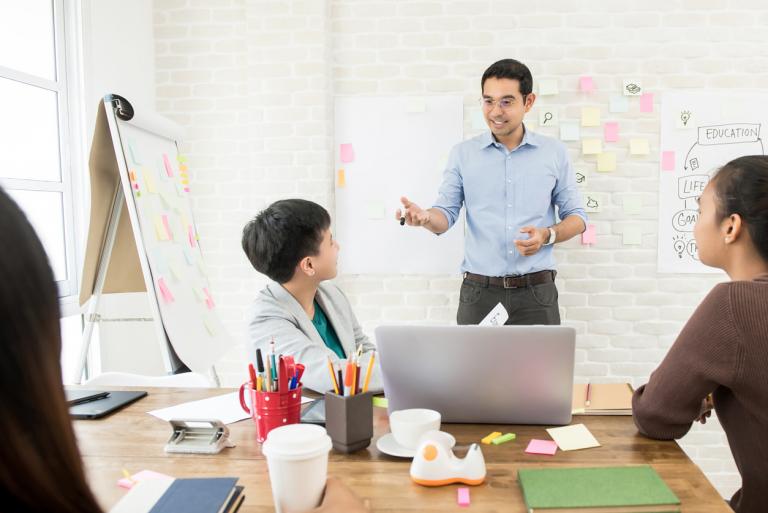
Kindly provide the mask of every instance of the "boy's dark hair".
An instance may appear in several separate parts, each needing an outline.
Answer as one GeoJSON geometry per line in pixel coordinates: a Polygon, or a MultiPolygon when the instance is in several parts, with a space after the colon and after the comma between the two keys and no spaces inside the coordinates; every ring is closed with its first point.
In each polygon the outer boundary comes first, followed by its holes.
{"type": "Polygon", "coordinates": [[[331,221],[329,214],[322,206],[310,201],[299,199],[288,199],[275,202],[261,212],[243,228],[242,248],[255,269],[278,283],[285,283],[293,277],[297,265],[304,257],[317,255],[323,238],[323,233],[330,227],[331,221]]]}
{"type": "Polygon", "coordinates": [[[532,74],[526,65],[514,59],[504,59],[496,62],[486,69],[482,76],[481,83],[481,90],[482,92],[485,81],[490,78],[505,79],[512,79],[519,81],[519,88],[524,101],[528,94],[532,93],[533,83],[532,74]]]}
{"type": "Polygon", "coordinates": [[[721,168],[712,179],[719,221],[733,214],[739,214],[745,224],[754,245],[762,258],[768,262],[768,156],[757,155],[740,157],[731,161],[721,168]]]}

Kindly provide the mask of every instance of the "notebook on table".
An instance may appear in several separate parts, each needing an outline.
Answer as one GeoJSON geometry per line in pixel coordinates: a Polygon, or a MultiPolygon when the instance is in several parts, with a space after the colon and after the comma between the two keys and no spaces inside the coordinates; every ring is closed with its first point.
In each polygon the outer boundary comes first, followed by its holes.
{"type": "Polygon", "coordinates": [[[574,384],[573,390],[572,411],[573,415],[632,415],[632,398],[634,391],[629,383],[615,383],[613,384],[590,384],[590,404],[586,406],[587,388],[587,384],[574,384]]]}
{"type": "Polygon", "coordinates": [[[138,482],[110,511],[110,513],[235,513],[239,508],[244,498],[242,486],[236,486],[237,478],[188,478],[169,480],[147,480],[138,482]]]}
{"type": "Polygon", "coordinates": [[[518,470],[518,478],[529,513],[675,513],[680,511],[680,501],[651,466],[639,466],[580,468],[556,468],[524,469],[518,470]]]}

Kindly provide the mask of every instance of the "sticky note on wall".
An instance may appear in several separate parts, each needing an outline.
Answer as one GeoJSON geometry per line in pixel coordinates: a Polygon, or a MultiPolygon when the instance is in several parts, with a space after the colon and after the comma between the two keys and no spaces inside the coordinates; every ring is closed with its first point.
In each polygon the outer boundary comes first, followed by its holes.
{"type": "Polygon", "coordinates": [[[337,173],[337,187],[340,188],[344,188],[346,184],[345,171],[344,169],[339,169],[337,173]]]}
{"type": "Polygon", "coordinates": [[[596,228],[594,224],[588,224],[585,231],[581,235],[581,242],[583,245],[596,244],[596,228]]]}
{"type": "Polygon", "coordinates": [[[611,172],[615,171],[616,167],[616,154],[612,153],[602,153],[598,155],[597,166],[597,172],[611,172]]]}
{"type": "Polygon", "coordinates": [[[174,298],[171,292],[166,283],[164,278],[160,277],[157,281],[158,288],[160,292],[161,296],[165,303],[170,303],[174,302],[174,298]]]}
{"type": "Polygon", "coordinates": [[[170,160],[167,154],[164,153],[162,157],[163,157],[163,162],[166,173],[168,177],[172,177],[174,176],[173,171],[170,160]]]}
{"type": "Polygon", "coordinates": [[[595,88],[594,82],[591,76],[582,76],[579,80],[579,85],[580,91],[585,92],[594,92],[595,88]]]}
{"type": "Polygon", "coordinates": [[[629,102],[628,97],[624,96],[615,95],[610,98],[609,103],[609,111],[612,113],[624,113],[628,112],[629,108],[629,102]]]}
{"type": "Polygon", "coordinates": [[[630,155],[648,155],[650,150],[649,149],[649,143],[647,139],[630,139],[630,155]]]}
{"type": "Polygon", "coordinates": [[[560,139],[563,141],[578,141],[580,138],[580,128],[577,122],[564,122],[560,124],[560,139]]]}
{"type": "Polygon", "coordinates": [[[649,113],[653,112],[653,105],[654,97],[653,93],[643,93],[640,97],[640,112],[649,113]]]}
{"type": "Polygon", "coordinates": [[[602,153],[602,142],[598,139],[582,139],[582,153],[585,155],[596,155],[602,153]]]}
{"type": "Polygon", "coordinates": [[[581,127],[594,127],[600,125],[600,109],[593,107],[583,107],[581,113],[581,127]]]}
{"type": "Polygon", "coordinates": [[[606,142],[617,142],[619,139],[619,126],[618,122],[606,122],[604,126],[604,138],[606,142]]]}
{"type": "Polygon", "coordinates": [[[556,79],[544,79],[539,82],[539,95],[543,96],[552,95],[558,95],[559,91],[558,83],[556,79]]]}
{"type": "Polygon", "coordinates": [[[340,158],[342,163],[352,163],[355,159],[355,155],[353,145],[350,143],[344,143],[340,145],[340,158]]]}
{"type": "Polygon", "coordinates": [[[166,241],[170,240],[169,237],[168,232],[161,216],[156,216],[154,220],[154,224],[156,237],[159,241],[166,241]]]}

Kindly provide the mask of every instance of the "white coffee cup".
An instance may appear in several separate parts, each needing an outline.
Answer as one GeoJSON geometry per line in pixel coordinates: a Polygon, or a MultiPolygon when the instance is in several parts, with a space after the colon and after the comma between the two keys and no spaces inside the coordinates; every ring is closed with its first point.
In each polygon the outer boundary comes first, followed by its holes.
{"type": "Polygon", "coordinates": [[[320,505],[327,478],[328,454],[332,446],[332,442],[325,429],[317,425],[303,424],[293,424],[276,428],[270,431],[262,447],[262,451],[267,461],[276,513],[293,513],[304,512],[320,505]]]}
{"type": "Polygon", "coordinates": [[[439,431],[441,423],[441,416],[439,412],[427,409],[406,409],[392,412],[389,417],[390,430],[398,444],[408,449],[416,449],[423,434],[430,431],[439,431]]]}

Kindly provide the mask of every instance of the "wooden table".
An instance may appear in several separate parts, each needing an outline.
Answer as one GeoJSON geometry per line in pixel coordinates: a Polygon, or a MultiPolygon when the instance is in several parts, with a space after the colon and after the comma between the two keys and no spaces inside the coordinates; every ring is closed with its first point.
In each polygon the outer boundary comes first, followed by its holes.
{"type": "MultiPolygon", "coordinates": [[[[249,419],[230,425],[231,437],[238,447],[225,450],[218,455],[169,455],[162,450],[170,434],[169,424],[146,413],[151,410],[229,392],[229,389],[147,389],[150,395],[108,418],[96,421],[75,421],[75,429],[91,486],[103,507],[109,510],[126,492],[115,485],[125,467],[132,472],[148,469],[178,477],[235,476],[244,487],[246,497],[240,512],[274,512],[266,463],[256,440],[254,423],[249,419]]],[[[599,448],[559,453],[553,456],[540,456],[523,453],[531,438],[548,438],[543,426],[520,426],[444,424],[442,429],[456,436],[459,457],[464,455],[461,448],[479,440],[492,431],[515,432],[518,440],[497,446],[482,446],[488,472],[485,484],[471,488],[471,510],[478,512],[526,512],[517,477],[517,469],[550,466],[586,466],[651,464],[682,501],[682,511],[694,513],[727,512],[731,511],[697,466],[693,464],[675,442],[650,440],[639,435],[630,417],[574,417],[574,423],[584,422],[603,446],[599,448]]],[[[374,407],[374,439],[368,448],[351,455],[330,452],[329,473],[339,477],[361,497],[369,500],[372,511],[456,511],[456,485],[437,488],[425,488],[411,482],[409,475],[410,461],[384,455],[375,448],[376,439],[389,431],[386,410],[374,407]]]]}

